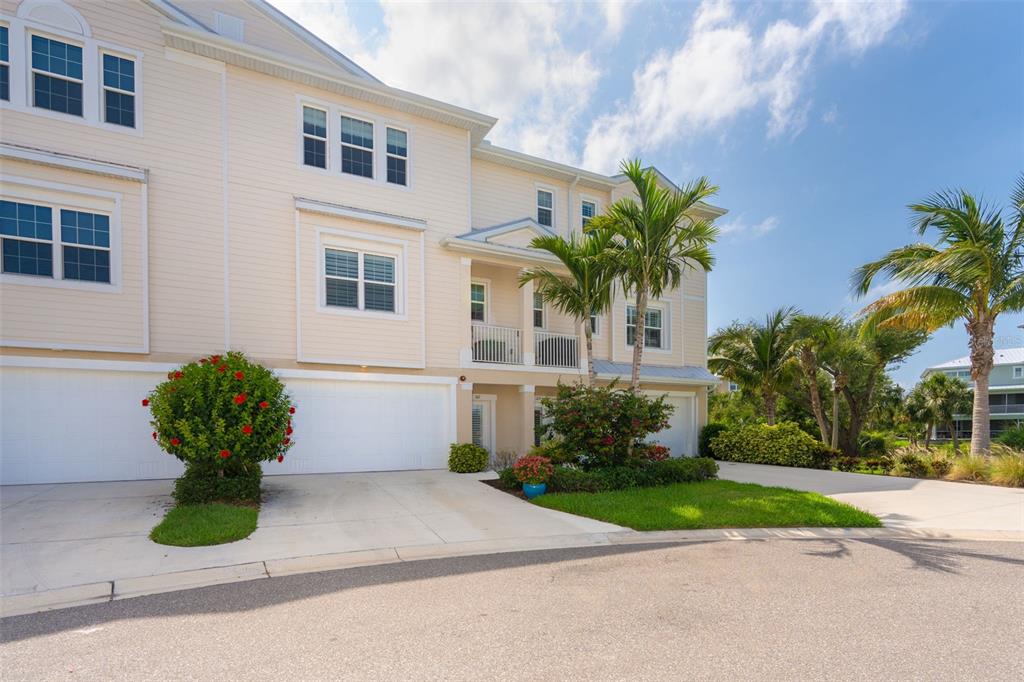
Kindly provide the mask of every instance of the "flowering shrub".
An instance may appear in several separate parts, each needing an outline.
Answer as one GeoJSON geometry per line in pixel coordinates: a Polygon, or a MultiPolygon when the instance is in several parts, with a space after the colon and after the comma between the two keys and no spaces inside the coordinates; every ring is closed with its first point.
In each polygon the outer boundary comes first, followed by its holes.
{"type": "Polygon", "coordinates": [[[516,478],[520,483],[537,484],[544,483],[551,476],[553,469],[551,462],[547,457],[527,455],[519,458],[513,466],[513,470],[516,478]]]}
{"type": "Polygon", "coordinates": [[[660,444],[650,444],[645,447],[638,449],[636,454],[642,459],[650,461],[662,461],[670,458],[670,451],[668,447],[660,444]]]}
{"type": "Polygon", "coordinates": [[[152,436],[165,451],[185,463],[187,477],[234,478],[259,476],[261,462],[273,460],[281,461],[292,445],[292,416],[295,412],[280,380],[266,368],[251,362],[240,352],[205,357],[168,373],[168,379],[157,386],[141,403],[151,411],[152,436]]]}
{"type": "Polygon", "coordinates": [[[542,400],[551,431],[560,438],[565,460],[578,463],[587,468],[618,466],[626,463],[632,450],[645,448],[644,440],[651,434],[666,428],[673,407],[665,403],[663,397],[651,398],[644,394],[625,389],[616,389],[614,384],[606,387],[595,387],[583,385],[559,385],[556,396],[542,400]]]}

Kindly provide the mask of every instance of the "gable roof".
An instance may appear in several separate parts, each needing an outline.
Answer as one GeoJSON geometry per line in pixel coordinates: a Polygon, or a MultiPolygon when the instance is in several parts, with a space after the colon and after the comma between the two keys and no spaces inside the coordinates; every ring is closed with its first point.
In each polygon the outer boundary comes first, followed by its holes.
{"type": "Polygon", "coordinates": [[[532,231],[538,236],[556,236],[551,228],[539,224],[533,218],[526,217],[485,228],[474,229],[455,238],[484,242],[490,242],[494,237],[525,229],[532,231]]]}

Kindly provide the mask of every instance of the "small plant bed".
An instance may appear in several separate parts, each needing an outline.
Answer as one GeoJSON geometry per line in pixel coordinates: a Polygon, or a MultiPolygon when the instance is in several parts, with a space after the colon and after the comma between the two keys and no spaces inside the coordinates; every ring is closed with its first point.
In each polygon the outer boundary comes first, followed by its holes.
{"type": "Polygon", "coordinates": [[[683,483],[651,488],[634,488],[609,492],[550,494],[535,498],[534,504],[643,531],[717,528],[795,527],[878,527],[882,525],[878,518],[854,507],[831,499],[817,493],[720,480],[710,480],[694,483],[683,483]]]}
{"type": "Polygon", "coordinates": [[[187,547],[214,545],[232,542],[248,537],[257,527],[258,508],[254,506],[247,506],[219,503],[182,505],[172,508],[160,523],[150,532],[150,539],[159,544],[187,547]]]}

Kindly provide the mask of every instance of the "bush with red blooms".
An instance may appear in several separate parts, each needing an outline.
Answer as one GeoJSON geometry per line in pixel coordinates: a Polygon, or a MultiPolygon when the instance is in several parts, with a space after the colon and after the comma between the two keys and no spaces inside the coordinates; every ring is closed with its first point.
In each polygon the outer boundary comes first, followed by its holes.
{"type": "Polygon", "coordinates": [[[636,453],[642,459],[650,461],[662,461],[670,458],[670,451],[668,447],[660,444],[650,444],[645,447],[637,449],[636,453]]]}
{"type": "Polygon", "coordinates": [[[546,482],[553,472],[553,467],[550,459],[546,457],[533,455],[528,455],[519,458],[513,465],[513,471],[516,478],[520,483],[537,484],[546,482]]]}
{"type": "Polygon", "coordinates": [[[154,440],[167,452],[182,461],[190,478],[229,478],[260,477],[260,462],[275,460],[280,462],[293,444],[292,416],[295,411],[281,381],[269,370],[249,360],[239,351],[202,358],[169,373],[167,380],[158,385],[141,403],[151,411],[154,440]]]}

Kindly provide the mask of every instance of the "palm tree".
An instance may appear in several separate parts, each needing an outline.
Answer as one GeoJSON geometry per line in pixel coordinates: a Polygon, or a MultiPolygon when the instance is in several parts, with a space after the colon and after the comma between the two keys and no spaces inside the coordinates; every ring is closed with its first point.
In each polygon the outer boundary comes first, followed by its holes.
{"type": "Polygon", "coordinates": [[[1010,217],[1005,223],[1001,212],[988,208],[965,190],[948,190],[937,193],[920,203],[910,205],[916,230],[921,236],[934,227],[938,235],[937,244],[917,243],[895,249],[876,261],[862,265],[852,276],[852,287],[859,295],[866,295],[877,276],[883,274],[907,287],[883,297],[863,309],[869,324],[934,331],[963,319],[969,338],[971,374],[975,386],[972,420],[971,454],[986,453],[990,446],[988,388],[994,353],[993,340],[995,323],[1000,314],[1024,310],[1024,178],[1022,174],[1011,197],[1010,217]]]}
{"type": "Polygon", "coordinates": [[[790,332],[794,340],[794,352],[810,401],[811,411],[818,425],[821,441],[826,444],[830,442],[830,433],[832,428],[828,421],[822,402],[819,384],[819,376],[822,370],[820,358],[827,346],[830,330],[841,323],[840,319],[802,314],[797,314],[790,323],[790,332]]]}
{"type": "Polygon", "coordinates": [[[970,390],[966,383],[961,380],[940,373],[932,375],[920,383],[914,389],[918,403],[927,415],[929,424],[943,425],[950,429],[953,449],[955,453],[959,451],[955,420],[955,415],[964,412],[971,403],[970,390]]]}
{"type": "Polygon", "coordinates": [[[767,316],[763,324],[752,321],[744,324],[735,323],[713,335],[709,340],[709,369],[723,378],[736,383],[745,391],[756,396],[762,401],[768,424],[775,425],[777,403],[783,389],[792,379],[794,351],[793,339],[788,326],[795,313],[794,308],[784,308],[775,311],[767,316]]]}
{"type": "Polygon", "coordinates": [[[610,307],[615,274],[600,257],[610,246],[613,235],[608,229],[593,229],[581,236],[573,232],[568,239],[558,236],[539,236],[529,244],[533,248],[549,252],[559,260],[568,272],[568,277],[545,268],[535,268],[523,272],[519,279],[520,286],[533,281],[539,294],[562,313],[570,316],[583,325],[587,352],[589,384],[594,385],[596,378],[594,364],[591,316],[603,313],[610,307]]]}
{"type": "Polygon", "coordinates": [[[628,196],[615,202],[606,211],[608,223],[616,234],[616,242],[606,255],[606,261],[616,272],[626,293],[635,295],[635,326],[631,384],[634,391],[639,390],[641,365],[645,341],[645,321],[649,299],[659,297],[666,291],[678,288],[685,268],[701,268],[708,272],[715,262],[710,248],[719,233],[711,222],[697,217],[695,210],[701,202],[717,193],[718,188],[702,177],[689,183],[680,190],[661,188],[653,168],[644,169],[638,159],[621,164],[621,171],[633,184],[639,202],[628,196]]]}

